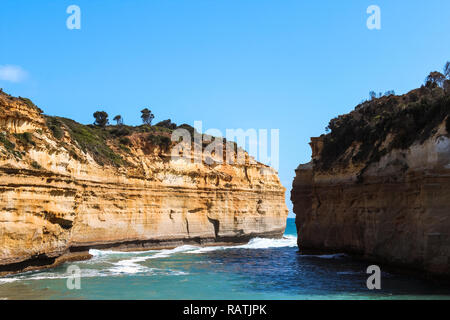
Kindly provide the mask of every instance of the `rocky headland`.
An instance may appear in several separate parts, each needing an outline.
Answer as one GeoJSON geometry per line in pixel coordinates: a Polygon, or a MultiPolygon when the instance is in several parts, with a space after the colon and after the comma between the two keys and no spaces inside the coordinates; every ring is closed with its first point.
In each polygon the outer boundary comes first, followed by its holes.
{"type": "MultiPolygon", "coordinates": [[[[285,188],[281,185],[276,170],[254,161],[237,164],[193,161],[194,155],[190,158],[172,158],[170,152],[172,145],[170,138],[174,126],[107,126],[103,128],[93,125],[83,125],[69,119],[46,116],[29,99],[11,96],[0,91],[0,274],[30,270],[57,265],[65,260],[89,258],[88,250],[92,248],[115,248],[120,250],[171,247],[186,243],[213,244],[228,242],[244,242],[253,237],[281,237],[285,228],[287,213],[284,194],[285,188]]],[[[186,125],[181,125],[188,130],[194,129],[186,125]]]]}
{"type": "Polygon", "coordinates": [[[297,169],[291,193],[294,209],[298,234],[298,245],[301,250],[312,250],[349,253],[373,261],[418,271],[424,274],[450,278],[450,89],[448,79],[444,86],[429,80],[426,85],[401,96],[391,94],[375,98],[358,105],[354,111],[331,120],[328,129],[330,133],[311,139],[312,159],[310,163],[300,165],[297,169]]]}

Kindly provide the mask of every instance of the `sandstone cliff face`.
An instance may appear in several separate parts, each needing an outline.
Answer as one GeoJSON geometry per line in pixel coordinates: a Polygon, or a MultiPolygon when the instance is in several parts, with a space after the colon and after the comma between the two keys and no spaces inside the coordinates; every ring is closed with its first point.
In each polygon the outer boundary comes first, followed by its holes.
{"type": "Polygon", "coordinates": [[[83,151],[65,130],[61,139],[55,139],[38,110],[13,97],[0,93],[0,175],[0,272],[24,270],[44,265],[51,265],[91,248],[117,247],[122,249],[151,248],[161,246],[173,246],[185,243],[209,243],[221,241],[245,241],[254,236],[280,237],[284,231],[287,214],[284,198],[284,191],[274,170],[259,163],[241,165],[193,163],[190,159],[172,159],[169,154],[156,146],[142,145],[139,134],[132,135],[128,151],[114,150],[128,162],[126,166],[101,165],[88,153],[83,151]],[[23,145],[20,141],[24,132],[29,133],[26,137],[32,143],[23,145]]]}
{"type": "MultiPolygon", "coordinates": [[[[450,143],[449,134],[443,120],[432,130],[430,135],[424,142],[418,139],[407,148],[392,149],[383,153],[373,161],[356,161],[343,163],[343,159],[354,156],[361,147],[354,141],[349,148],[342,152],[342,157],[326,168],[320,165],[325,136],[312,139],[313,159],[310,163],[301,165],[297,168],[291,196],[294,206],[298,235],[298,244],[301,249],[311,249],[350,253],[363,256],[370,260],[425,271],[431,274],[450,277],[450,143]]],[[[378,141],[377,145],[388,145],[394,138],[390,132],[384,141],[378,141]]]]}

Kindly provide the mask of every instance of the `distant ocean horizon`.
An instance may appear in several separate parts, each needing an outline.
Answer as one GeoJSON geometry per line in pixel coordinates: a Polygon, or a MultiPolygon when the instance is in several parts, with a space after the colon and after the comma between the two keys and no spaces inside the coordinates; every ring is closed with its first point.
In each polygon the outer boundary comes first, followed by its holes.
{"type": "Polygon", "coordinates": [[[231,246],[203,247],[184,245],[173,249],[132,252],[121,252],[110,250],[89,250],[93,256],[91,260],[66,263],[55,268],[18,274],[0,278],[0,299],[232,299],[389,299],[450,299],[450,288],[422,279],[404,275],[382,272],[382,290],[368,290],[366,284],[367,276],[366,269],[369,264],[354,259],[344,254],[304,255],[298,253],[295,218],[288,218],[285,234],[281,239],[253,238],[246,244],[231,246]],[[81,270],[80,289],[69,289],[67,285],[71,266],[81,270]]]}

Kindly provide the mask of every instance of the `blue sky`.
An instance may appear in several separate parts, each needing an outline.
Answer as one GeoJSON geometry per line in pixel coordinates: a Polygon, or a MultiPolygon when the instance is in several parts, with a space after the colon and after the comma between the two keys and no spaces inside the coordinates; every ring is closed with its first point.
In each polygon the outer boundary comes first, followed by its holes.
{"type": "MultiPolygon", "coordinates": [[[[2,0],[0,15],[0,66],[17,66],[23,71],[14,82],[0,78],[0,87],[10,94],[29,97],[48,114],[69,117],[83,123],[92,123],[92,113],[102,108],[111,115],[121,114],[127,124],[140,124],[139,112],[145,105],[155,112],[157,122],[169,118],[176,122],[193,124],[194,120],[203,120],[203,128],[217,128],[225,132],[226,128],[280,129],[280,179],[289,192],[296,167],[310,160],[309,138],[321,134],[331,118],[350,111],[373,90],[377,92],[391,90],[401,94],[421,85],[428,72],[441,69],[450,56],[450,0],[411,1],[401,0],[308,1],[296,0],[247,0],[101,1],[95,0],[49,1],[2,0]],[[66,8],[73,3],[81,7],[81,30],[66,29],[66,8]],[[370,30],[366,27],[367,7],[374,4],[381,8],[381,30],[370,30]]],[[[288,192],[287,203],[291,210],[288,192]]]]}

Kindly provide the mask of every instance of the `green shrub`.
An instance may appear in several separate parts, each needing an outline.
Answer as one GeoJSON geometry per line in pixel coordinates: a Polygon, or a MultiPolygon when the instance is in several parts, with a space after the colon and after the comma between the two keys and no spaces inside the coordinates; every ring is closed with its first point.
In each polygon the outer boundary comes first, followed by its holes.
{"type": "Polygon", "coordinates": [[[31,164],[31,165],[33,168],[38,170],[42,168],[36,161],[33,161],[31,164]]]}
{"type": "Polygon", "coordinates": [[[152,132],[156,130],[151,126],[147,125],[146,125],[142,125],[135,127],[136,132],[152,132]]]}
{"type": "Polygon", "coordinates": [[[127,137],[123,137],[119,139],[120,144],[127,146],[130,146],[132,144],[131,140],[127,137]]]}
{"type": "Polygon", "coordinates": [[[62,129],[61,128],[61,122],[55,117],[46,116],[46,124],[47,126],[51,131],[54,137],[59,140],[64,136],[64,133],[62,129]]]}
{"type": "Polygon", "coordinates": [[[166,128],[172,130],[173,130],[177,128],[177,125],[170,120],[172,119],[169,119],[158,122],[155,126],[158,127],[166,128]]]}
{"type": "Polygon", "coordinates": [[[0,135],[0,143],[2,143],[6,150],[10,152],[14,150],[15,148],[15,144],[10,141],[6,138],[6,134],[2,133],[0,135]]]}
{"type": "Polygon", "coordinates": [[[147,141],[148,141],[152,144],[160,147],[166,150],[169,148],[171,143],[171,139],[168,137],[160,135],[153,135],[151,134],[147,136],[147,141]]]}
{"type": "Polygon", "coordinates": [[[34,146],[37,144],[33,141],[32,136],[29,132],[24,132],[26,133],[14,134],[14,135],[19,142],[23,145],[26,146],[30,145],[30,144],[34,146]]]}
{"type": "Polygon", "coordinates": [[[131,134],[131,130],[125,127],[121,127],[117,128],[114,128],[110,130],[110,133],[115,136],[118,137],[126,136],[131,134]]]}
{"type": "Polygon", "coordinates": [[[107,130],[105,130],[101,127],[97,126],[88,126],[80,124],[70,119],[64,118],[58,118],[68,130],[71,137],[79,146],[84,152],[90,153],[97,162],[101,165],[108,163],[112,164],[116,166],[120,166],[124,164],[124,160],[107,145],[107,142],[111,137],[107,130]]]}
{"type": "Polygon", "coordinates": [[[127,153],[131,154],[131,150],[125,145],[121,144],[120,143],[119,148],[127,153]]]}

